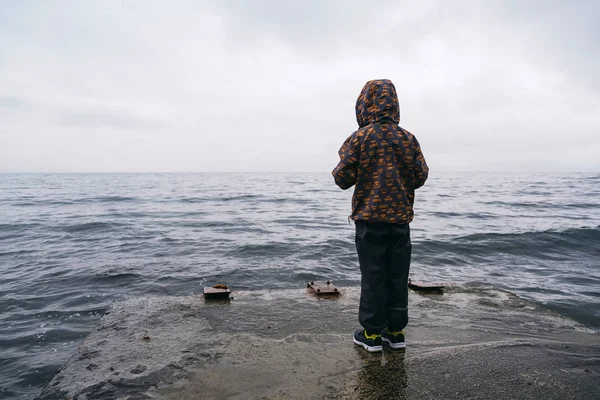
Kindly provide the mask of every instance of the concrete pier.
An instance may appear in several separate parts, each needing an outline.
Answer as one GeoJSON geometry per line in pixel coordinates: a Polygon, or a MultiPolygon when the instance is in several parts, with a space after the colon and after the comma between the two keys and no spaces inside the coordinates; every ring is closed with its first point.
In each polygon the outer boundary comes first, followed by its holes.
{"type": "Polygon", "coordinates": [[[338,299],[318,298],[302,290],[234,292],[232,301],[206,302],[202,296],[182,297],[142,297],[114,304],[68,362],[40,394],[38,399],[336,399],[564,399],[600,398],[600,334],[506,292],[490,289],[455,287],[440,295],[421,295],[411,292],[406,352],[385,348],[383,353],[371,354],[352,344],[351,336],[357,325],[358,288],[346,288],[338,299]]]}

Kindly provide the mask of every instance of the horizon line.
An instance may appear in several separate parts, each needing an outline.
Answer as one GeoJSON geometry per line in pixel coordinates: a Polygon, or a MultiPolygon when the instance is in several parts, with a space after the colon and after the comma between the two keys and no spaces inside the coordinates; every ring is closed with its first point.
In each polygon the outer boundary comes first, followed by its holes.
{"type": "MultiPolygon", "coordinates": [[[[203,174],[207,173],[220,174],[259,174],[263,173],[270,174],[280,173],[293,174],[314,174],[331,173],[331,171],[287,171],[265,170],[263,171],[0,171],[0,174],[31,174],[84,174],[203,174]]],[[[489,173],[563,173],[600,173],[600,169],[596,170],[567,170],[563,171],[551,170],[538,170],[526,169],[504,170],[466,170],[438,170],[434,173],[480,173],[484,174],[489,173]]]]}

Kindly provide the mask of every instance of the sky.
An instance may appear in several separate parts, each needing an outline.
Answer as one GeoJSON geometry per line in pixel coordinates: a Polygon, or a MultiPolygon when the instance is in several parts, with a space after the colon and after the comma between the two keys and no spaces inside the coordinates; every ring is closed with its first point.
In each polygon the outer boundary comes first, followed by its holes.
{"type": "Polygon", "coordinates": [[[390,78],[398,89],[402,126],[417,136],[431,171],[505,171],[600,172],[600,23],[600,1],[509,0],[505,1],[431,0],[412,1],[292,0],[180,0],[26,1],[0,0],[0,172],[60,172],[331,171],[337,162],[339,145],[357,128],[354,110],[355,100],[366,80],[390,78]]]}

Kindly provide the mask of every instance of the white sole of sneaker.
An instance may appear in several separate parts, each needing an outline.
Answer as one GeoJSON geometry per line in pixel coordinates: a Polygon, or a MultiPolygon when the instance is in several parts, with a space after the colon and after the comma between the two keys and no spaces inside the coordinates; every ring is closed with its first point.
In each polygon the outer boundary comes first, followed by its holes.
{"type": "Polygon", "coordinates": [[[382,338],[382,341],[384,341],[389,344],[389,346],[393,349],[402,349],[406,348],[406,344],[404,343],[393,343],[387,338],[382,338]]]}
{"type": "Polygon", "coordinates": [[[383,348],[382,346],[370,346],[365,343],[358,341],[354,338],[353,337],[353,342],[357,345],[359,345],[369,352],[380,352],[384,349],[383,348]]]}

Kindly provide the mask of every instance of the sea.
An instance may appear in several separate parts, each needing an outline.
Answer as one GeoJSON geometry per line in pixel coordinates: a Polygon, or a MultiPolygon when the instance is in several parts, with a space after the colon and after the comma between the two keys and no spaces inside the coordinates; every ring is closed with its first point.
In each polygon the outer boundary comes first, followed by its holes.
{"type": "MultiPolygon", "coordinates": [[[[74,352],[113,301],[147,295],[183,296],[200,294],[203,286],[224,283],[237,290],[304,288],[307,280],[331,279],[339,286],[359,286],[360,276],[354,242],[354,226],[348,222],[352,190],[343,191],[336,187],[329,173],[144,173],[136,174],[0,174],[0,399],[33,399],[74,352]]],[[[411,279],[430,282],[502,288],[596,330],[600,329],[600,173],[440,173],[432,172],[425,186],[416,192],[415,219],[411,225],[413,249],[411,279]]]]}

